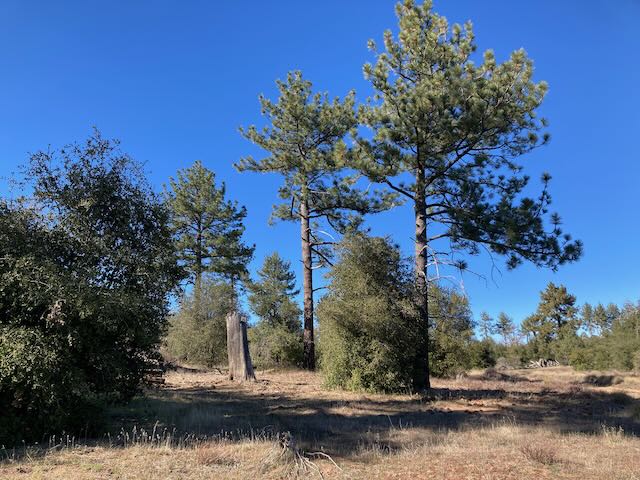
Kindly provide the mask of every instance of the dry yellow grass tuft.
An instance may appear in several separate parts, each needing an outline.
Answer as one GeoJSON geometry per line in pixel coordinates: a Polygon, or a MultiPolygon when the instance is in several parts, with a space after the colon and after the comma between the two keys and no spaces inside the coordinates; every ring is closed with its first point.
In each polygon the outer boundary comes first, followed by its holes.
{"type": "Polygon", "coordinates": [[[238,449],[236,444],[216,445],[210,443],[206,444],[202,444],[195,447],[195,460],[199,465],[212,466],[218,465],[221,466],[234,466],[239,463],[238,456],[238,449]]]}
{"type": "Polygon", "coordinates": [[[185,370],[169,373],[164,386],[112,412],[111,429],[111,444],[98,440],[91,446],[65,447],[46,452],[30,450],[28,456],[6,452],[7,459],[0,463],[0,478],[9,480],[44,479],[229,479],[301,477],[310,478],[389,479],[394,478],[431,479],[621,479],[640,479],[640,378],[620,372],[579,372],[563,367],[534,370],[477,371],[453,380],[434,379],[432,395],[377,395],[323,389],[318,375],[306,372],[257,372],[258,383],[241,385],[230,382],[219,372],[185,370]],[[279,432],[292,432],[299,458],[280,455],[279,432]],[[588,376],[606,379],[592,382],[588,376]]]}

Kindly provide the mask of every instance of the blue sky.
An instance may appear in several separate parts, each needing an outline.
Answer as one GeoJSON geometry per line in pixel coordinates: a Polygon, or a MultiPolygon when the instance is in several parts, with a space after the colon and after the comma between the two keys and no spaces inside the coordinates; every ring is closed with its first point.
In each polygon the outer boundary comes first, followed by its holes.
{"type": "MultiPolygon", "coordinates": [[[[86,138],[94,124],[107,136],[121,139],[124,150],[145,163],[152,182],[159,190],[170,175],[199,159],[227,183],[229,195],[248,207],[246,240],[258,244],[252,270],[274,249],[291,260],[299,274],[298,226],[289,223],[270,227],[267,222],[280,180],[276,175],[238,174],[231,165],[244,155],[260,153],[237,133],[238,126],[261,122],[257,95],[275,96],[274,80],[300,68],[317,89],[341,96],[354,87],[362,101],[372,92],[362,76],[362,64],[373,59],[365,45],[369,38],[380,40],[384,29],[396,27],[393,1],[301,1],[236,2],[140,0],[136,1],[47,1],[3,0],[0,4],[0,178],[0,193],[7,194],[6,178],[35,150],[86,138]]],[[[541,112],[550,119],[551,144],[523,159],[527,171],[536,179],[543,170],[552,173],[551,193],[568,231],[585,242],[584,259],[555,273],[527,266],[495,276],[488,284],[471,276],[463,277],[474,313],[506,311],[518,321],[536,308],[538,292],[550,281],[563,284],[583,302],[621,302],[640,299],[640,254],[637,247],[640,236],[640,161],[636,142],[640,133],[640,36],[636,35],[640,14],[639,0],[514,2],[510,1],[436,0],[435,9],[453,22],[473,21],[479,50],[493,48],[499,60],[523,46],[536,63],[536,79],[549,82],[550,90],[541,112]]],[[[370,219],[374,234],[391,234],[409,253],[411,249],[412,217],[408,207],[370,219]]],[[[472,260],[473,269],[490,275],[491,267],[487,257],[472,260]]]]}

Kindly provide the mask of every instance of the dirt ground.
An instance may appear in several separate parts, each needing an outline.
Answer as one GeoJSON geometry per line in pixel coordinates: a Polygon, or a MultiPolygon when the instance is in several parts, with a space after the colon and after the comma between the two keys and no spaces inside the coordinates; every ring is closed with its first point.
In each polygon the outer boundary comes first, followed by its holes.
{"type": "Polygon", "coordinates": [[[462,378],[448,380],[434,379],[431,395],[376,395],[324,389],[318,375],[302,371],[258,372],[256,383],[240,384],[228,381],[221,372],[182,368],[167,374],[164,386],[151,390],[125,407],[112,410],[106,435],[97,441],[53,440],[50,449],[34,448],[21,453],[6,452],[0,467],[1,479],[233,479],[299,477],[369,479],[380,478],[445,479],[640,479],[640,376],[615,372],[575,372],[566,366],[533,370],[479,371],[462,378]],[[278,434],[290,431],[304,463],[297,466],[294,461],[279,457],[278,434]]]}

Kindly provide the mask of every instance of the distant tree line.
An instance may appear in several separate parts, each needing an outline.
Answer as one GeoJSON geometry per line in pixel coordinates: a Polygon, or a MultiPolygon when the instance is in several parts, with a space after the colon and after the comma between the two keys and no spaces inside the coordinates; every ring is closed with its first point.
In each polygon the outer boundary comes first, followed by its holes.
{"type": "Polygon", "coordinates": [[[532,360],[549,359],[581,369],[605,370],[609,369],[628,370],[640,370],[640,304],[627,303],[623,306],[598,304],[594,306],[588,303],[579,308],[576,302],[576,297],[568,292],[565,286],[549,283],[540,294],[539,304],[535,312],[524,319],[518,327],[502,312],[496,321],[485,313],[481,314],[479,325],[481,340],[488,352],[487,356],[493,364],[499,360],[509,366],[525,366],[532,360]],[[492,334],[501,336],[502,340],[499,345],[493,339],[492,334]],[[504,336],[505,326],[509,334],[504,336]]]}

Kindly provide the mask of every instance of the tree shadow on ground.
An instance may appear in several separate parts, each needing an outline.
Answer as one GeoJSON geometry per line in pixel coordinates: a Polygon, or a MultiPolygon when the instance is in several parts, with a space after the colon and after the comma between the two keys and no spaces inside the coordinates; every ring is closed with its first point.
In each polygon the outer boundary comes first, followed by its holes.
{"type": "Polygon", "coordinates": [[[127,429],[136,424],[150,430],[154,425],[182,434],[190,433],[199,436],[239,439],[257,436],[267,437],[278,432],[289,431],[294,434],[302,447],[340,455],[348,455],[374,444],[390,450],[401,445],[393,438],[415,429],[437,432],[486,427],[501,422],[518,425],[546,427],[562,433],[597,433],[608,427],[632,436],[640,436],[640,403],[625,393],[588,390],[575,386],[562,391],[539,387],[535,391],[525,384],[527,379],[504,379],[491,382],[491,388],[476,388],[472,385],[435,388],[427,395],[399,396],[361,395],[346,398],[319,390],[316,394],[269,390],[271,384],[266,380],[259,381],[254,387],[235,387],[229,384],[157,390],[112,413],[111,427],[127,429]]]}

